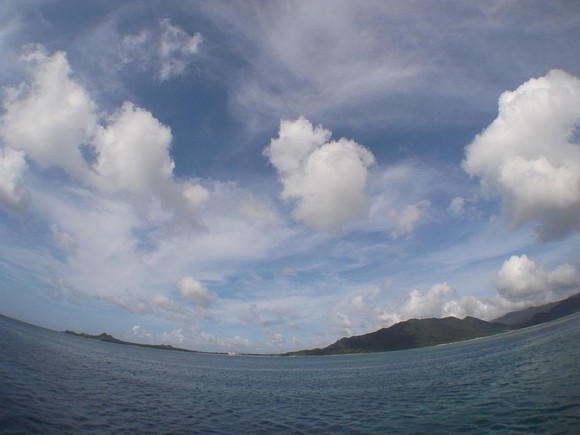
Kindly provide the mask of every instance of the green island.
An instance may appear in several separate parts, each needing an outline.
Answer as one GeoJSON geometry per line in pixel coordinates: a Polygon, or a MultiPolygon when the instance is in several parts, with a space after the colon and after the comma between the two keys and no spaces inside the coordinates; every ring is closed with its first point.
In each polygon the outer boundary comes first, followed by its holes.
{"type": "MultiPolygon", "coordinates": [[[[246,356],[305,356],[354,354],[402,350],[454,343],[471,339],[480,338],[548,322],[580,311],[580,292],[564,300],[505,314],[491,322],[472,317],[460,319],[454,317],[419,319],[411,319],[377,331],[361,335],[342,338],[327,347],[295,351],[281,354],[239,354],[246,356]]],[[[66,330],[66,334],[118,344],[165,350],[205,354],[228,355],[228,353],[222,352],[205,352],[181,348],[166,344],[147,344],[137,343],[120,340],[106,333],[94,335],[66,330]]],[[[238,355],[237,353],[229,353],[229,355],[238,355]]]]}
{"type": "Polygon", "coordinates": [[[299,356],[332,355],[364,353],[392,351],[447,344],[494,335],[500,333],[519,329],[551,321],[580,311],[580,293],[561,301],[510,313],[490,322],[471,317],[460,319],[454,317],[422,319],[413,319],[401,322],[389,327],[367,334],[342,338],[327,347],[285,353],[284,356],[299,356]]]}

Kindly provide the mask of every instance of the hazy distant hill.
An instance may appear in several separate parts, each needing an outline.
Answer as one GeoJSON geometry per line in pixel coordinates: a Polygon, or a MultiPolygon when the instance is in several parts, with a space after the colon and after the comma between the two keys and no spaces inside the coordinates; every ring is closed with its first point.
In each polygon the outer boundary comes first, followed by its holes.
{"type": "Polygon", "coordinates": [[[580,292],[579,294],[574,295],[555,304],[549,311],[536,313],[532,318],[517,326],[525,327],[547,322],[575,313],[580,311],[580,292]]]}
{"type": "Polygon", "coordinates": [[[82,337],[92,339],[108,342],[125,345],[136,346],[141,347],[175,351],[190,352],[200,353],[201,352],[175,347],[170,345],[162,344],[158,344],[154,345],[150,344],[145,344],[130,342],[123,341],[116,338],[106,333],[103,333],[99,335],[94,335],[83,333],[78,333],[70,330],[66,330],[65,333],[82,337]]]}
{"type": "Polygon", "coordinates": [[[384,328],[374,332],[359,336],[343,338],[333,344],[322,349],[314,349],[288,353],[287,355],[325,355],[390,351],[423,347],[466,340],[496,334],[511,329],[506,325],[488,322],[468,316],[464,319],[458,319],[453,316],[441,319],[413,319],[398,323],[388,328],[384,328]]]}
{"type": "Polygon", "coordinates": [[[508,313],[494,320],[492,322],[521,327],[530,326],[559,318],[575,312],[580,311],[580,292],[563,300],[558,301],[535,307],[531,307],[520,311],[516,311],[508,313]]]}
{"type": "Polygon", "coordinates": [[[531,320],[536,314],[540,313],[544,313],[548,312],[551,308],[558,304],[558,302],[553,302],[540,306],[530,307],[523,310],[511,312],[504,315],[498,318],[493,320],[493,322],[500,323],[507,325],[513,325],[522,324],[527,322],[531,320]]]}
{"type": "Polygon", "coordinates": [[[472,317],[461,319],[450,317],[439,319],[411,319],[377,331],[359,336],[345,337],[326,347],[286,353],[287,356],[302,355],[327,355],[391,351],[423,347],[446,343],[450,343],[492,335],[503,332],[522,328],[554,320],[580,311],[580,293],[564,300],[539,307],[534,307],[521,311],[509,313],[492,322],[488,322],[472,317]]]}

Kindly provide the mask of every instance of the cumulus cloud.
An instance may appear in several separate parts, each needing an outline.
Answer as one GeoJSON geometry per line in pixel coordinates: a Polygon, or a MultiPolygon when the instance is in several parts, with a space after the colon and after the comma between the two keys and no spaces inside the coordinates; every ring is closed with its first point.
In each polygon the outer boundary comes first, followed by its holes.
{"type": "Polygon", "coordinates": [[[147,341],[152,341],[164,343],[173,343],[182,344],[187,340],[184,334],[182,328],[178,328],[169,332],[164,332],[160,334],[153,334],[149,332],[145,329],[138,325],[134,325],[131,330],[134,336],[147,341]]]}
{"type": "Polygon", "coordinates": [[[293,121],[281,120],[278,138],[272,140],[265,153],[278,172],[283,188],[281,195],[282,199],[292,199],[297,202],[293,214],[295,219],[315,228],[335,232],[341,231],[346,224],[353,222],[364,216],[368,209],[368,202],[365,191],[369,166],[374,165],[374,157],[369,150],[353,141],[342,138],[337,141],[330,141],[331,132],[319,126],[315,127],[303,116],[293,121]]]}
{"type": "Polygon", "coordinates": [[[143,339],[151,340],[153,338],[152,334],[146,331],[145,329],[138,325],[134,325],[132,328],[132,333],[137,337],[143,339]]]}
{"type": "Polygon", "coordinates": [[[414,318],[445,317],[445,303],[449,296],[454,293],[453,289],[446,282],[432,286],[424,295],[418,290],[413,290],[409,295],[408,299],[400,312],[401,317],[405,319],[414,318]]]}
{"type": "Polygon", "coordinates": [[[186,276],[179,281],[177,285],[181,295],[190,301],[195,305],[204,308],[208,308],[213,302],[217,300],[217,297],[206,288],[202,283],[190,276],[186,276]]]}
{"type": "Polygon", "coordinates": [[[101,176],[98,180],[108,187],[145,192],[156,190],[158,186],[163,184],[173,176],[174,162],[170,159],[169,150],[172,137],[169,128],[158,121],[147,111],[125,102],[119,111],[110,117],[108,126],[99,128],[94,141],[95,147],[98,154],[94,169],[101,176]]]}
{"type": "Polygon", "coordinates": [[[167,211],[180,221],[199,226],[199,213],[208,198],[208,191],[193,180],[176,181],[174,177],[174,163],[170,156],[172,136],[169,128],[161,123],[148,111],[126,101],[117,111],[107,118],[105,125],[99,125],[96,113],[97,108],[86,90],[72,78],[72,72],[65,53],[59,51],[49,56],[43,47],[35,45],[27,47],[23,60],[28,64],[30,79],[7,90],[4,100],[4,111],[0,123],[0,137],[7,147],[25,152],[20,154],[5,150],[2,156],[2,202],[14,212],[24,210],[29,200],[22,176],[26,157],[42,167],[58,167],[88,186],[110,191],[129,191],[140,195],[157,199],[167,211]],[[90,158],[84,158],[83,149],[89,151],[90,158]]]}
{"type": "Polygon", "coordinates": [[[580,275],[575,267],[569,264],[561,265],[551,271],[546,270],[543,266],[539,265],[525,255],[520,256],[513,256],[506,260],[499,271],[493,282],[499,294],[503,297],[511,301],[525,300],[542,301],[556,294],[556,295],[580,285],[580,275]]]}
{"type": "Polygon", "coordinates": [[[467,147],[463,167],[470,175],[479,177],[483,188],[487,194],[500,196],[513,226],[519,226],[525,222],[535,220],[539,222],[538,234],[541,240],[550,240],[562,237],[572,231],[580,231],[580,146],[578,142],[577,129],[580,122],[580,79],[560,70],[552,70],[546,76],[529,80],[512,92],[504,92],[499,99],[497,118],[467,147]]]}
{"type": "Polygon", "coordinates": [[[170,129],[159,121],[149,112],[126,101],[117,112],[110,117],[108,125],[97,130],[94,140],[94,145],[97,156],[93,168],[97,176],[92,179],[100,188],[116,190],[128,190],[145,196],[154,195],[165,207],[185,221],[196,223],[199,211],[207,199],[208,193],[204,187],[191,181],[179,183],[173,179],[174,163],[169,154],[172,137],[170,129]]]}
{"type": "Polygon", "coordinates": [[[184,343],[186,338],[181,327],[176,329],[169,332],[163,332],[160,337],[162,342],[164,343],[168,342],[173,343],[183,344],[184,343]]]}
{"type": "Polygon", "coordinates": [[[6,145],[14,149],[25,151],[27,156],[42,167],[60,167],[70,175],[79,179],[85,179],[88,173],[88,168],[81,152],[80,146],[86,143],[91,136],[97,124],[96,107],[85,89],[71,77],[72,72],[64,52],[59,52],[49,55],[43,47],[38,45],[28,45],[21,58],[27,65],[29,80],[6,90],[4,97],[4,112],[0,124],[0,136],[6,145]]]}
{"type": "Polygon", "coordinates": [[[24,176],[24,172],[26,168],[25,156],[24,152],[12,150],[11,148],[0,149],[0,206],[9,213],[16,214],[22,214],[27,210],[30,203],[31,194],[25,184],[24,176]]]}

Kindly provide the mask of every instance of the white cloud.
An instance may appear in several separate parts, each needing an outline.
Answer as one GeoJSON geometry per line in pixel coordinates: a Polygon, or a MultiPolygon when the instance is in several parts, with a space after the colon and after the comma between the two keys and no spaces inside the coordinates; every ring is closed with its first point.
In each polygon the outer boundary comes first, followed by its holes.
{"type": "Polygon", "coordinates": [[[77,244],[74,238],[69,234],[60,230],[58,226],[53,224],[50,229],[51,229],[51,233],[55,241],[59,247],[67,252],[72,253],[76,250],[77,244]]]}
{"type": "Polygon", "coordinates": [[[333,318],[334,326],[336,331],[347,336],[353,335],[353,323],[350,316],[346,313],[339,311],[335,311],[333,318]]]}
{"type": "Polygon", "coordinates": [[[88,174],[88,168],[79,148],[88,141],[97,125],[96,106],[84,88],[70,77],[72,73],[64,52],[56,52],[49,56],[43,47],[38,45],[28,45],[21,59],[27,64],[30,80],[12,88],[8,88],[3,99],[5,111],[1,119],[0,136],[6,145],[18,150],[24,150],[27,156],[42,167],[60,167],[70,175],[83,180],[88,174]]]}
{"type": "Polygon", "coordinates": [[[27,167],[24,152],[20,151],[15,151],[10,148],[0,148],[0,206],[10,213],[17,214],[22,214],[27,210],[30,203],[31,196],[29,191],[25,184],[24,173],[27,167]]]}
{"type": "Polygon", "coordinates": [[[141,339],[151,342],[166,344],[167,343],[172,343],[181,345],[186,341],[186,337],[183,332],[183,328],[178,328],[173,330],[169,332],[163,332],[160,334],[153,334],[149,332],[145,329],[138,325],[136,325],[131,328],[133,335],[141,339]]]}
{"type": "Polygon", "coordinates": [[[368,202],[365,192],[368,168],[374,163],[374,157],[369,150],[351,140],[342,139],[330,142],[331,132],[319,126],[315,127],[306,119],[301,117],[294,121],[284,120],[280,122],[279,136],[271,142],[265,153],[278,171],[283,186],[282,199],[294,199],[297,203],[293,213],[295,219],[315,228],[336,232],[341,231],[346,224],[353,222],[364,216],[368,209],[368,202]]]}
{"type": "Polygon", "coordinates": [[[152,334],[146,331],[145,329],[138,325],[134,325],[132,328],[132,333],[139,338],[144,339],[150,340],[153,338],[152,334]]]}
{"type": "Polygon", "coordinates": [[[95,171],[101,176],[98,181],[113,189],[126,189],[144,193],[158,190],[160,185],[164,185],[173,175],[174,163],[169,156],[169,152],[172,136],[169,128],[158,121],[147,111],[125,102],[119,111],[110,117],[108,126],[99,128],[94,139],[95,148],[98,154],[94,167],[95,171]]]}
{"type": "Polygon", "coordinates": [[[181,327],[176,329],[169,332],[163,332],[160,337],[162,342],[165,343],[173,343],[182,344],[184,343],[186,338],[181,327]]]}
{"type": "Polygon", "coordinates": [[[203,39],[200,33],[195,33],[194,35],[190,35],[181,28],[170,23],[170,19],[161,19],[160,24],[162,33],[160,38],[158,51],[160,62],[160,67],[158,77],[160,81],[165,81],[174,76],[181,75],[184,73],[193,56],[198,52],[199,46],[203,39]]]}
{"type": "Polygon", "coordinates": [[[408,299],[403,307],[400,311],[400,315],[402,319],[419,318],[444,317],[446,315],[445,310],[445,303],[449,296],[454,295],[454,291],[446,282],[432,286],[425,295],[421,294],[419,290],[413,290],[409,295],[408,299]]]}
{"type": "Polygon", "coordinates": [[[456,216],[462,216],[465,212],[465,199],[462,197],[454,197],[448,206],[447,210],[451,215],[456,216]]]}
{"type": "Polygon", "coordinates": [[[390,211],[389,216],[390,220],[394,223],[395,227],[390,233],[391,237],[395,238],[403,236],[408,236],[412,234],[423,218],[427,210],[431,205],[430,201],[424,200],[417,203],[408,205],[399,213],[394,210],[390,211]]]}
{"type": "Polygon", "coordinates": [[[264,201],[261,201],[248,195],[248,197],[240,201],[238,208],[240,214],[252,222],[261,222],[265,224],[272,225],[280,224],[282,219],[275,209],[271,205],[264,201]]]}
{"type": "Polygon", "coordinates": [[[190,276],[186,276],[179,281],[177,285],[182,296],[189,300],[195,305],[204,308],[208,307],[217,300],[217,297],[206,288],[202,283],[190,276]]]}
{"type": "Polygon", "coordinates": [[[514,226],[518,226],[528,221],[535,220],[541,222],[537,232],[542,240],[549,240],[561,237],[572,231],[580,231],[580,148],[576,130],[580,122],[580,79],[560,70],[552,70],[546,76],[529,80],[514,91],[503,93],[499,100],[498,116],[467,148],[463,167],[470,175],[480,177],[482,187],[487,194],[500,196],[514,226]]]}
{"type": "Polygon", "coordinates": [[[189,180],[182,182],[176,182],[173,177],[174,163],[169,154],[172,136],[169,128],[161,123],[149,112],[126,101],[119,111],[109,118],[109,124],[97,130],[94,140],[95,150],[97,154],[94,169],[98,176],[93,178],[94,182],[103,189],[126,190],[146,196],[152,195],[158,199],[165,208],[181,220],[193,224],[198,224],[199,213],[208,198],[208,192],[204,187],[189,180]]]}
{"type": "MultiPolygon", "coordinates": [[[[199,51],[199,47],[203,40],[202,34],[198,33],[191,35],[180,27],[171,23],[170,19],[159,19],[159,26],[156,30],[152,28],[142,30],[134,34],[126,34],[119,37],[121,44],[118,52],[114,56],[120,59],[123,66],[134,65],[144,70],[151,69],[156,70],[156,77],[161,83],[174,77],[183,75],[199,51]]],[[[118,32],[114,22],[105,26],[106,32],[118,32]]],[[[104,35],[100,36],[106,39],[104,35]]]]}
{"type": "MultiPolygon", "coordinates": [[[[129,191],[145,197],[157,199],[176,220],[195,226],[200,226],[199,213],[208,198],[208,190],[192,180],[176,181],[173,173],[174,163],[170,156],[170,150],[172,137],[170,129],[161,123],[148,111],[125,102],[119,110],[109,117],[105,126],[98,126],[95,105],[84,88],[72,78],[72,72],[64,52],[57,52],[49,56],[41,46],[29,46],[23,58],[29,65],[30,81],[8,89],[4,100],[5,112],[1,117],[0,136],[5,144],[14,149],[26,151],[26,157],[43,167],[56,166],[89,186],[95,186],[108,191],[129,191]],[[86,161],[81,151],[85,147],[95,155],[86,161]]],[[[24,167],[24,155],[3,151],[4,198],[11,198],[12,210],[24,211],[28,198],[21,174],[24,167]]]]}
{"type": "Polygon", "coordinates": [[[574,266],[567,264],[561,265],[551,271],[547,271],[543,266],[537,264],[525,255],[520,256],[513,256],[509,259],[505,261],[493,282],[498,291],[501,296],[511,301],[543,301],[547,299],[554,299],[554,295],[560,294],[565,291],[580,285],[580,275],[574,266]]]}

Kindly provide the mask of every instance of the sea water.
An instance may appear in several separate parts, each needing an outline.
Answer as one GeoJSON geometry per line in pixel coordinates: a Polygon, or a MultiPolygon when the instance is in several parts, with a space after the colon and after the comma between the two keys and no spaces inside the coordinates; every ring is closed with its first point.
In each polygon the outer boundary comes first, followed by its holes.
{"type": "Polygon", "coordinates": [[[580,433],[580,314],[555,322],[493,337],[431,348],[363,355],[316,357],[234,357],[166,351],[107,343],[43,329],[0,316],[0,433],[388,433],[580,433]]]}

